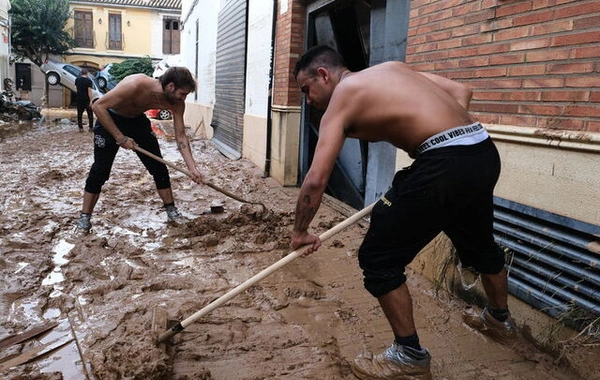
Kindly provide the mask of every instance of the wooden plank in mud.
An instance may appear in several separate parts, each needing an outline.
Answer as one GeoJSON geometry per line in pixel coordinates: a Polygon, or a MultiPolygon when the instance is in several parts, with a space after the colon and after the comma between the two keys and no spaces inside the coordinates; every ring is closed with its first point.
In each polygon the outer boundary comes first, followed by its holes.
{"type": "Polygon", "coordinates": [[[57,326],[59,322],[50,322],[34,327],[29,330],[3,338],[0,342],[0,350],[7,348],[15,344],[20,343],[35,337],[57,326]]]}

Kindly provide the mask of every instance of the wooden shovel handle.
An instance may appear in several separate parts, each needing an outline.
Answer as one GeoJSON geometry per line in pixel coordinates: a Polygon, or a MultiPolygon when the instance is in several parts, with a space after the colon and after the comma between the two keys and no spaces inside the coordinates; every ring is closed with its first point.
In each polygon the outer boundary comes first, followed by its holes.
{"type": "MultiPolygon", "coordinates": [[[[244,282],[237,286],[192,315],[171,328],[160,335],[158,339],[159,343],[167,340],[201,317],[215,309],[247,289],[302,255],[308,244],[293,251],[281,259],[244,282]]],[[[341,231],[357,222],[364,217],[371,213],[375,203],[373,203],[340,223],[334,227],[320,235],[321,241],[325,241],[341,231]]]]}

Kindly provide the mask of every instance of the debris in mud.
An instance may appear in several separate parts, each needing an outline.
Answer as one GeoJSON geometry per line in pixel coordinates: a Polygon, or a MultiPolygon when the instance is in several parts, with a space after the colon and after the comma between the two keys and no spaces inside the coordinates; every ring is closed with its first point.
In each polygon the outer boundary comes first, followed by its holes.
{"type": "Polygon", "coordinates": [[[23,100],[14,102],[8,101],[0,97],[0,120],[7,122],[12,122],[21,120],[26,121],[41,119],[40,107],[37,106],[30,101],[23,100]]]}

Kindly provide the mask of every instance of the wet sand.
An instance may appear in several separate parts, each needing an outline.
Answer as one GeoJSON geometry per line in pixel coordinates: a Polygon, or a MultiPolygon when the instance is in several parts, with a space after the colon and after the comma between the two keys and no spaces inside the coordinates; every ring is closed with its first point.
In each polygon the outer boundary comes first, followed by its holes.
{"type": "MultiPolygon", "coordinates": [[[[394,338],[376,301],[363,289],[361,272],[355,254],[369,223],[363,220],[325,242],[317,253],[299,258],[195,322],[164,345],[156,345],[157,332],[153,330],[153,313],[164,309],[171,324],[183,320],[289,253],[289,238],[298,188],[283,188],[246,160],[230,161],[216,151],[209,141],[192,140],[193,154],[206,180],[249,201],[265,203],[267,209],[238,202],[208,187],[196,184],[183,174],[170,169],[176,203],[188,221],[180,225],[168,223],[152,181],[133,152],[120,151],[92,218],[93,228],[89,235],[82,235],[73,228],[81,206],[84,182],[92,160],[92,133],[79,133],[75,124],[55,123],[53,114],[44,124],[18,127],[0,136],[0,159],[2,190],[0,197],[0,272],[2,277],[0,311],[0,339],[52,320],[60,324],[48,333],[2,350],[0,364],[8,357],[23,354],[55,340],[65,339],[64,346],[32,361],[0,372],[2,379],[26,379],[354,379],[349,364],[362,350],[382,351],[394,338]],[[209,213],[212,203],[223,203],[224,213],[209,213]]],[[[411,271],[409,280],[421,342],[432,354],[432,372],[434,379],[576,379],[580,378],[526,342],[513,349],[496,344],[463,324],[461,314],[468,306],[462,301],[436,291],[428,281],[411,271]]],[[[313,231],[320,234],[338,224],[355,212],[329,198],[313,221],[313,231]]],[[[155,127],[167,132],[159,139],[164,158],[186,168],[174,145],[169,121],[155,127]]],[[[57,118],[73,116],[66,112],[57,118]]]]}

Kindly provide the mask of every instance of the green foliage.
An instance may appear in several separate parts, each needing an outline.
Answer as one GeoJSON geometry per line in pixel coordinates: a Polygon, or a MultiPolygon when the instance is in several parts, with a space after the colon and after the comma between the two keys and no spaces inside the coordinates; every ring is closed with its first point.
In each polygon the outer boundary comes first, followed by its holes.
{"type": "Polygon", "coordinates": [[[118,81],[120,81],[127,76],[133,74],[142,73],[152,77],[153,70],[152,61],[148,55],[144,57],[127,59],[119,63],[115,63],[111,68],[109,73],[118,81]]]}
{"type": "Polygon", "coordinates": [[[49,54],[62,55],[76,45],[71,35],[66,30],[66,24],[71,16],[69,8],[69,0],[12,0],[10,14],[12,19],[11,34],[13,53],[16,60],[29,59],[36,65],[41,66],[49,54]]]}

